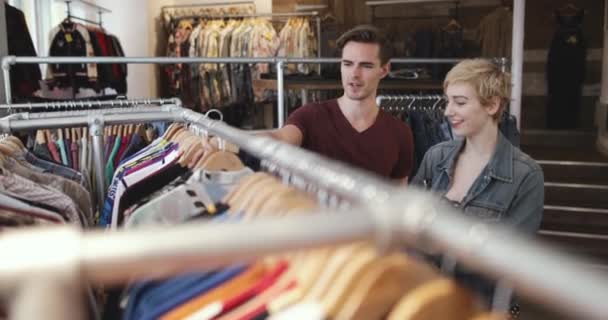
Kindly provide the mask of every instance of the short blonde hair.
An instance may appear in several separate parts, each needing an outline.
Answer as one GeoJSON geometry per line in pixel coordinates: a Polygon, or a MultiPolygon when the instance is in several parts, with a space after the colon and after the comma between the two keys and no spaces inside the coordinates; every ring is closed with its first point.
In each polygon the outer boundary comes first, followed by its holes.
{"type": "Polygon", "coordinates": [[[480,102],[484,107],[490,104],[493,97],[500,97],[500,104],[498,112],[494,115],[494,119],[500,120],[510,99],[511,93],[511,75],[507,72],[503,72],[498,65],[489,60],[480,58],[474,59],[467,59],[460,62],[453,67],[447,74],[443,84],[444,92],[450,84],[460,82],[472,85],[477,95],[480,102]]]}

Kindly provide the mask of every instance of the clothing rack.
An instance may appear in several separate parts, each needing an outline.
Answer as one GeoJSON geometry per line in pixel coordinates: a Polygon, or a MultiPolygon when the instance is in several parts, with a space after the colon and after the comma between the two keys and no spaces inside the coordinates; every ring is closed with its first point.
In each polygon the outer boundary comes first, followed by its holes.
{"type": "MultiPolygon", "coordinates": [[[[512,75],[513,88],[511,94],[509,109],[510,113],[516,118],[517,127],[520,131],[521,115],[522,87],[523,77],[524,34],[525,16],[525,8],[526,0],[513,0],[513,22],[512,43],[511,64],[510,68],[512,75]]],[[[375,1],[366,1],[366,5],[370,7],[371,11],[372,21],[375,14],[375,8],[379,6],[399,4],[416,4],[436,2],[453,2],[458,6],[459,0],[377,0],[375,1]]],[[[506,67],[506,59],[502,61],[506,67]]],[[[503,72],[507,69],[503,67],[503,72]]]]}
{"type": "MultiPolygon", "coordinates": [[[[286,118],[284,75],[284,65],[291,63],[301,63],[320,64],[341,63],[341,58],[291,58],[279,57],[257,58],[194,58],[184,57],[180,58],[160,57],[26,57],[6,56],[2,58],[2,65],[3,75],[5,79],[9,79],[11,66],[15,64],[47,64],[52,63],[59,64],[82,63],[92,63],[111,64],[118,63],[141,64],[188,64],[211,63],[221,64],[226,63],[272,63],[276,65],[277,75],[277,95],[278,99],[277,103],[278,127],[282,127],[286,118]]],[[[460,59],[416,58],[395,58],[390,60],[392,63],[415,64],[453,64],[459,62],[460,59]]],[[[5,96],[7,104],[11,104],[12,98],[10,81],[5,81],[5,96]]]]}
{"type": "Polygon", "coordinates": [[[111,13],[111,10],[101,6],[82,0],[64,0],[66,7],[66,13],[68,19],[74,19],[78,20],[97,25],[100,27],[103,27],[102,16],[103,13],[111,13]],[[94,21],[84,18],[72,15],[71,10],[71,2],[79,3],[91,8],[97,10],[98,16],[98,21],[94,21]]]}
{"type": "Polygon", "coordinates": [[[235,15],[230,14],[226,15],[199,15],[179,16],[179,18],[186,19],[204,18],[211,19],[225,19],[256,18],[261,18],[266,17],[274,19],[275,18],[281,18],[304,17],[311,17],[315,18],[315,23],[317,38],[318,58],[321,58],[321,34],[322,30],[321,25],[321,17],[318,11],[313,11],[309,12],[296,12],[274,13],[241,14],[235,15]]]}
{"type": "MultiPolygon", "coordinates": [[[[66,316],[60,311],[75,310],[71,300],[57,297],[58,288],[68,298],[72,298],[69,288],[78,289],[74,282],[82,279],[110,284],[136,279],[173,275],[179,272],[221,266],[289,250],[339,244],[357,240],[372,240],[381,251],[402,244],[430,247],[451,255],[465,266],[512,284],[520,294],[580,318],[603,319],[608,311],[604,299],[608,294],[608,277],[604,271],[586,269],[581,264],[586,262],[561,253],[504,227],[481,223],[456,212],[453,208],[441,204],[429,195],[413,188],[400,188],[381,179],[324,157],[267,137],[254,136],[190,110],[177,107],[172,112],[165,114],[163,118],[200,126],[209,133],[231,142],[255,156],[271,162],[290,175],[314,184],[321,189],[346,198],[359,205],[347,211],[324,210],[310,215],[267,218],[244,223],[236,222],[208,225],[197,224],[176,226],[169,229],[162,227],[121,232],[80,232],[74,228],[66,227],[45,231],[25,231],[3,234],[0,244],[0,291],[9,292],[33,277],[39,281],[29,281],[17,297],[15,309],[23,308],[28,318],[42,318],[38,312],[43,311],[45,319],[53,319],[55,315],[66,316]],[[55,303],[42,308],[32,307],[51,302],[41,298],[43,292],[50,295],[55,303]],[[303,225],[315,225],[315,228],[302,228],[303,225]],[[23,250],[24,244],[32,249],[23,250]]],[[[158,116],[147,113],[102,116],[100,124],[84,116],[32,120],[20,120],[10,116],[0,120],[0,131],[8,133],[14,130],[88,124],[87,119],[102,132],[104,124],[148,121],[158,116]]]]}
{"type": "Polygon", "coordinates": [[[437,107],[444,106],[443,102],[446,102],[445,96],[438,94],[425,94],[419,95],[407,94],[402,95],[380,95],[376,97],[376,104],[385,110],[390,111],[412,111],[412,105],[417,101],[435,101],[431,108],[429,105],[424,107],[424,111],[425,110],[437,111],[437,107]],[[408,105],[403,105],[404,102],[408,102],[408,105]]]}
{"type": "MultiPolygon", "coordinates": [[[[105,197],[106,187],[104,175],[103,128],[106,125],[140,122],[167,121],[180,121],[174,117],[173,112],[182,106],[180,99],[138,99],[140,100],[89,101],[90,105],[131,107],[130,108],[70,111],[64,112],[28,113],[16,113],[1,119],[2,133],[9,133],[14,130],[43,129],[84,126],[88,126],[92,138],[93,154],[93,165],[95,169],[96,190],[99,201],[98,206],[101,211],[105,197]],[[162,107],[151,107],[160,103],[162,107]],[[134,106],[147,106],[144,108],[132,107],[134,106]]],[[[38,108],[69,107],[78,107],[79,104],[68,102],[60,103],[41,103],[35,104],[38,108]]],[[[11,109],[13,105],[0,105],[0,109],[11,109]]],[[[28,104],[22,104],[17,107],[29,107],[28,104]]]]}
{"type": "Polygon", "coordinates": [[[167,9],[178,8],[184,8],[203,7],[224,6],[231,6],[246,5],[250,4],[254,5],[256,1],[237,1],[233,2],[213,2],[209,3],[189,4],[170,5],[162,6],[161,8],[161,12],[167,9]]]}

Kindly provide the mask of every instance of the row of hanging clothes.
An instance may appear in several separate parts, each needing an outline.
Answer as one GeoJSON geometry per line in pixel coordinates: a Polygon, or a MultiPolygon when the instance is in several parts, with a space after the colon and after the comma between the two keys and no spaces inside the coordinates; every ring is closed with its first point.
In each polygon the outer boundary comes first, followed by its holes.
{"type": "MultiPolygon", "coordinates": [[[[66,100],[78,98],[125,95],[127,91],[127,64],[85,64],[49,64],[47,69],[45,82],[38,97],[45,99],[66,100]]],[[[51,30],[49,36],[50,43],[49,56],[88,57],[124,57],[125,53],[119,40],[116,36],[109,33],[99,25],[83,24],[76,22],[69,16],[51,30]]]]}
{"type": "Polygon", "coordinates": [[[90,186],[86,178],[80,172],[44,159],[27,149],[20,139],[14,136],[4,136],[0,142],[0,229],[19,227],[40,226],[45,226],[57,224],[73,224],[85,228],[94,227],[94,216],[90,186]]]}
{"type": "MultiPolygon", "coordinates": [[[[279,17],[265,18],[253,17],[235,18],[191,17],[175,18],[176,22],[167,25],[175,29],[169,30],[167,56],[210,57],[317,57],[317,36],[309,18],[297,17],[289,18],[278,32],[275,26],[279,17]]],[[[274,66],[266,64],[194,64],[189,66],[185,65],[172,65],[164,67],[164,73],[168,79],[169,95],[179,96],[185,105],[196,110],[205,111],[211,108],[224,108],[235,104],[246,108],[254,102],[264,101],[272,97],[272,92],[262,90],[253,92],[253,79],[260,79],[262,75],[273,71],[274,66]]],[[[288,66],[287,73],[310,73],[315,69],[306,64],[288,66]]]]}
{"type": "MultiPolygon", "coordinates": [[[[185,274],[167,279],[134,282],[110,291],[103,319],[383,319],[500,319],[499,315],[489,313],[476,294],[442,275],[433,267],[402,252],[382,256],[368,241],[346,245],[279,255],[208,271],[185,274]]],[[[254,158],[218,137],[210,137],[203,128],[194,125],[171,124],[163,135],[120,164],[113,177],[100,223],[107,228],[125,230],[147,226],[169,226],[203,221],[211,224],[234,223],[263,217],[303,214],[327,205],[322,195],[303,191],[306,182],[283,172],[271,164],[254,158]]]]}
{"type": "MultiPolygon", "coordinates": [[[[379,106],[385,111],[395,116],[408,124],[412,131],[414,143],[414,165],[412,176],[416,173],[422,160],[428,149],[435,145],[444,141],[452,140],[458,138],[453,133],[449,122],[444,114],[447,101],[444,95],[434,94],[405,94],[401,95],[380,95],[377,100],[379,106]]],[[[507,112],[504,112],[502,118],[499,123],[499,129],[506,138],[515,146],[519,147],[520,143],[520,134],[516,122],[516,118],[507,112]]]]}

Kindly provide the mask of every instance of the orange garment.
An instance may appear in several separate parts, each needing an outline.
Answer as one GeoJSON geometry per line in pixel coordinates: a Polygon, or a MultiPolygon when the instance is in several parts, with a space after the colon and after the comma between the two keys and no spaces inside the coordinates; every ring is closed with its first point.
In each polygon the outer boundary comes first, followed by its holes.
{"type": "Polygon", "coordinates": [[[183,319],[183,318],[187,317],[213,302],[225,300],[237,294],[244,287],[248,287],[252,285],[262,278],[269,268],[263,263],[256,263],[256,264],[243,273],[224,284],[210,291],[204,293],[192,299],[186,303],[175,309],[170,311],[161,317],[161,320],[183,319]]]}
{"type": "Polygon", "coordinates": [[[233,310],[217,319],[218,320],[236,320],[247,319],[251,314],[261,310],[264,311],[268,304],[282,294],[288,291],[297,289],[297,280],[288,272],[283,275],[268,288],[260,294],[233,310]]]}

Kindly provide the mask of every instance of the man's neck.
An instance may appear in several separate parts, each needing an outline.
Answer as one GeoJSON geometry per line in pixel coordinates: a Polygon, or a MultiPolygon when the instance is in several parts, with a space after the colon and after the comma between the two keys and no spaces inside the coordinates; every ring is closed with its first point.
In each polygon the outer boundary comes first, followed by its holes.
{"type": "Polygon", "coordinates": [[[371,96],[363,100],[352,100],[345,96],[341,96],[338,100],[339,107],[344,115],[353,127],[359,131],[363,131],[369,127],[375,122],[379,109],[375,101],[375,97],[371,96]]]}

